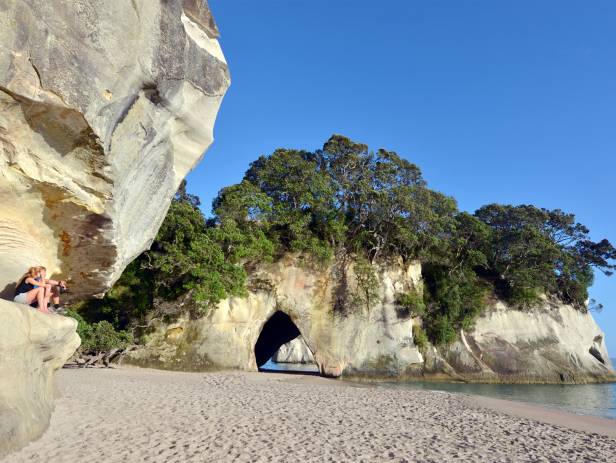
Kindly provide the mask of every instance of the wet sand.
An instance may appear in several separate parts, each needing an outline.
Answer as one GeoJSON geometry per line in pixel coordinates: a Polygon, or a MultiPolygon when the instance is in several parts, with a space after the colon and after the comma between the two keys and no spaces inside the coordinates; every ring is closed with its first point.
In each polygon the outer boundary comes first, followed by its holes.
{"type": "Polygon", "coordinates": [[[221,373],[183,373],[131,368],[62,370],[57,377],[59,394],[49,430],[38,440],[6,458],[5,462],[97,462],[344,461],[488,461],[495,462],[556,461],[560,462],[597,461],[613,462],[616,455],[616,421],[580,416],[515,402],[440,392],[356,385],[310,376],[235,372],[221,373]]]}

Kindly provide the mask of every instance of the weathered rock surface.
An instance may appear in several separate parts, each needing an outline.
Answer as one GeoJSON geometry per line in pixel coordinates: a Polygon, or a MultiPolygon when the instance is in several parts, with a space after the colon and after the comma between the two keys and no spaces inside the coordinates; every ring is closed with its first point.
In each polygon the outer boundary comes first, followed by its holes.
{"type": "Polygon", "coordinates": [[[206,3],[201,0],[94,2],[87,0],[52,2],[41,0],[0,0],[0,289],[6,297],[10,292],[10,285],[31,265],[45,265],[54,273],[72,279],[73,296],[89,296],[106,291],[130,261],[149,246],[164,217],[172,197],[182,179],[194,167],[213,140],[213,126],[217,111],[230,81],[227,66],[217,40],[217,30],[206,3]]]}
{"type": "MultiPolygon", "coordinates": [[[[137,365],[184,370],[205,370],[213,368],[231,368],[257,370],[258,364],[255,346],[267,321],[277,312],[286,313],[294,325],[287,328],[292,335],[284,343],[298,335],[291,332],[296,327],[308,346],[323,375],[338,376],[342,374],[397,375],[402,373],[412,364],[422,363],[422,357],[412,340],[412,317],[396,305],[396,294],[412,290],[420,290],[420,267],[417,263],[406,267],[399,265],[377,269],[378,288],[374,304],[369,308],[359,302],[355,302],[352,295],[357,293],[357,284],[352,265],[343,270],[335,266],[317,270],[298,264],[291,256],[273,264],[264,266],[251,276],[253,288],[247,298],[232,298],[223,301],[205,317],[195,320],[183,318],[173,325],[159,324],[154,332],[150,334],[146,346],[132,353],[124,360],[137,365]]],[[[273,340],[273,355],[280,345],[273,340]]]]}
{"type": "Polygon", "coordinates": [[[131,353],[127,361],[138,365],[185,370],[203,370],[220,368],[257,369],[259,357],[268,358],[283,343],[274,360],[298,362],[310,353],[323,374],[331,376],[384,377],[406,379],[421,378],[489,382],[578,383],[616,380],[603,339],[603,334],[589,313],[583,313],[568,305],[554,305],[547,301],[532,310],[515,310],[497,301],[480,317],[470,331],[460,333],[460,340],[447,347],[428,347],[422,356],[412,340],[412,325],[418,321],[396,303],[397,294],[422,290],[421,270],[418,262],[405,268],[395,265],[377,268],[378,289],[375,304],[369,309],[353,299],[358,290],[352,265],[343,272],[336,266],[318,270],[299,265],[293,258],[288,257],[277,263],[261,267],[250,276],[253,287],[247,299],[233,298],[223,301],[205,317],[195,320],[185,317],[172,324],[157,324],[144,347],[131,353]],[[290,319],[288,325],[278,320],[272,334],[267,325],[281,312],[290,319]],[[299,333],[305,342],[307,349],[286,342],[297,337],[299,333]],[[273,349],[261,355],[258,349],[269,342],[273,349]]]}
{"type": "Polygon", "coordinates": [[[74,319],[55,315],[46,315],[21,304],[0,300],[0,457],[10,451],[41,435],[46,428],[52,411],[53,387],[53,372],[62,366],[78,347],[81,341],[75,332],[77,323],[74,319]]]}
{"type": "MultiPolygon", "coordinates": [[[[130,261],[149,246],[183,177],[194,167],[213,140],[213,127],[218,108],[230,82],[226,62],[217,40],[218,33],[205,0],[140,0],[104,2],[85,0],[0,0],[0,297],[12,299],[15,281],[32,265],[45,265],[50,273],[70,280],[72,298],[101,294],[109,288],[130,261]]],[[[0,312],[0,333],[0,408],[1,452],[40,434],[46,426],[51,408],[52,373],[78,346],[74,322],[60,317],[42,315],[3,301],[0,312]]]]}
{"type": "Polygon", "coordinates": [[[459,340],[446,349],[428,349],[423,374],[443,375],[450,378],[470,381],[524,383],[579,383],[616,380],[616,375],[611,364],[604,340],[604,334],[589,313],[583,313],[568,305],[545,303],[530,310],[514,310],[499,301],[478,319],[470,331],[460,333],[459,340]]]}
{"type": "Polygon", "coordinates": [[[271,360],[277,363],[289,363],[310,364],[314,364],[314,358],[310,350],[301,336],[300,336],[287,343],[283,344],[274,355],[271,360]]]}

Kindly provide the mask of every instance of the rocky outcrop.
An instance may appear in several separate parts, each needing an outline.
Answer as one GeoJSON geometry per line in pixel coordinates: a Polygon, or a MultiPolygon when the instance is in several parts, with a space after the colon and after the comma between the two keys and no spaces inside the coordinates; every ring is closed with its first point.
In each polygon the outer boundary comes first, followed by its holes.
{"type": "Polygon", "coordinates": [[[213,126],[217,111],[230,81],[227,66],[217,40],[218,33],[206,3],[200,0],[101,2],[78,0],[57,3],[40,0],[1,0],[0,5],[0,289],[6,297],[10,292],[10,286],[29,266],[43,264],[54,273],[71,279],[74,297],[89,296],[105,292],[131,260],[149,246],[160,225],[180,181],[194,167],[213,140],[213,126]]]}
{"type": "Polygon", "coordinates": [[[300,361],[311,355],[323,374],[330,376],[405,379],[433,379],[489,382],[578,383],[616,380],[603,339],[603,334],[590,315],[567,305],[555,305],[546,300],[539,306],[529,310],[517,310],[496,301],[476,321],[472,329],[460,332],[459,340],[449,346],[436,348],[429,345],[422,352],[415,346],[412,335],[413,324],[421,322],[396,303],[399,294],[413,292],[422,293],[421,267],[417,262],[404,267],[400,263],[374,267],[376,289],[373,304],[365,304],[353,265],[335,265],[319,269],[298,263],[297,259],[288,256],[275,264],[265,265],[251,274],[251,290],[247,298],[232,298],[221,302],[215,310],[195,321],[183,316],[174,324],[156,323],[144,346],[132,352],[126,360],[137,365],[184,370],[201,370],[228,368],[254,370],[273,355],[275,361],[300,361]],[[299,348],[303,338],[307,349],[299,348]]]}
{"type": "Polygon", "coordinates": [[[431,348],[426,352],[426,363],[421,370],[424,375],[481,382],[536,383],[580,383],[616,380],[615,374],[604,342],[604,334],[588,312],[584,313],[568,305],[555,304],[545,300],[543,304],[528,310],[515,310],[498,301],[478,319],[471,330],[461,332],[458,340],[449,347],[437,349],[431,348]]]}
{"type": "MultiPolygon", "coordinates": [[[[218,108],[230,82],[226,62],[217,40],[218,32],[205,0],[141,0],[104,2],[90,1],[0,0],[0,297],[12,299],[14,283],[30,266],[45,265],[49,273],[69,280],[73,299],[105,293],[129,262],[151,244],[182,178],[194,167],[213,140],[213,127],[218,108]]],[[[51,374],[78,346],[74,322],[61,317],[49,316],[2,302],[0,330],[0,413],[1,446],[2,451],[40,434],[48,422],[51,405],[51,374]]]]}
{"type": "Polygon", "coordinates": [[[61,367],[79,346],[80,340],[76,333],[77,322],[73,319],[56,315],[47,315],[20,304],[0,300],[0,457],[10,451],[41,435],[47,427],[52,409],[53,389],[53,371],[61,367]]]}
{"type": "Polygon", "coordinates": [[[342,374],[401,375],[410,365],[424,362],[412,340],[412,315],[399,308],[396,302],[397,294],[413,290],[420,290],[420,265],[415,263],[405,266],[401,264],[375,268],[376,288],[373,301],[369,303],[362,299],[353,265],[343,266],[334,265],[320,269],[314,269],[289,256],[274,264],[265,265],[251,275],[251,290],[248,297],[224,300],[205,317],[195,320],[184,317],[173,324],[158,324],[149,336],[145,346],[131,353],[124,360],[137,365],[184,370],[205,370],[213,368],[234,368],[255,370],[275,353],[279,346],[301,334],[322,374],[329,376],[338,376],[342,374]],[[268,322],[274,318],[279,319],[273,330],[268,330],[268,322]]]}
{"type": "Polygon", "coordinates": [[[287,343],[282,345],[277,351],[272,358],[272,362],[279,363],[304,364],[314,364],[314,359],[312,353],[301,336],[300,336],[287,343]]]}

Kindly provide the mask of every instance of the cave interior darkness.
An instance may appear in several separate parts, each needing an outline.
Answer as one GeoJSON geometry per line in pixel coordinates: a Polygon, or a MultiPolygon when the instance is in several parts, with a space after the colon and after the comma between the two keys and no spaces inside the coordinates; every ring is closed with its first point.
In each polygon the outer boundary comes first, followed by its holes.
{"type": "Polygon", "coordinates": [[[264,325],[257,341],[254,349],[257,366],[260,368],[275,354],[282,345],[292,340],[301,335],[300,331],[288,315],[277,310],[264,325]]]}

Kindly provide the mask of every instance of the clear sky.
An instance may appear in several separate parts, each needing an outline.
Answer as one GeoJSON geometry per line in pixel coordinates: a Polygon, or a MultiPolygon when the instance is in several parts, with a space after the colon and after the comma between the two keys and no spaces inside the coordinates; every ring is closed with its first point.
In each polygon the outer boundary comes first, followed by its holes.
{"type": "MultiPolygon", "coordinates": [[[[189,177],[189,190],[201,197],[206,210],[219,189],[240,180],[250,161],[279,147],[318,149],[332,133],[341,133],[371,146],[392,149],[420,166],[431,187],[456,197],[462,210],[473,211],[485,203],[530,204],[572,212],[591,229],[593,239],[607,238],[616,243],[616,211],[614,185],[616,170],[616,1],[486,1],[241,0],[209,0],[221,32],[220,40],[231,70],[232,84],[223,103],[215,129],[215,142],[202,162],[189,177]]],[[[616,278],[598,276],[590,294],[606,306],[602,313],[594,315],[606,334],[611,356],[616,358],[616,278]]]]}

